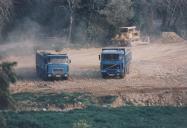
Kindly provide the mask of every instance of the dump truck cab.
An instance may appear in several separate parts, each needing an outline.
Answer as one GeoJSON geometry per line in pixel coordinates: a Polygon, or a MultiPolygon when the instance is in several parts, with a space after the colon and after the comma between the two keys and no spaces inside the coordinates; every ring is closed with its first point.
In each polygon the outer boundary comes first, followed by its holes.
{"type": "Polygon", "coordinates": [[[40,50],[36,52],[36,69],[38,76],[45,80],[47,80],[57,78],[61,78],[68,79],[69,75],[69,63],[71,63],[71,59],[70,61],[67,54],[62,52],[62,51],[44,50],[40,50]]]}
{"type": "Polygon", "coordinates": [[[101,54],[99,55],[100,65],[100,69],[102,77],[105,78],[108,76],[120,76],[118,77],[123,78],[128,72],[129,74],[129,69],[130,63],[132,58],[131,51],[127,49],[118,47],[119,48],[103,48],[101,54]]]}

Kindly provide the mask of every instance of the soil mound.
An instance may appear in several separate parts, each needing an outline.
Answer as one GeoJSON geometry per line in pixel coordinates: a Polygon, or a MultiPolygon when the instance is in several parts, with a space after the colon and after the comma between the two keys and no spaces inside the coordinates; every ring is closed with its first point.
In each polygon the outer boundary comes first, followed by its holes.
{"type": "Polygon", "coordinates": [[[178,35],[174,32],[163,32],[162,35],[162,42],[165,43],[171,43],[182,42],[185,40],[183,38],[178,35]]]}

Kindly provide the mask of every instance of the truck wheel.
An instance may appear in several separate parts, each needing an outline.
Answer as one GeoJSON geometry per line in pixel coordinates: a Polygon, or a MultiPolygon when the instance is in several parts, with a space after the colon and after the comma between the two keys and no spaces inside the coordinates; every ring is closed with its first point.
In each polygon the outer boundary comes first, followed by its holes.
{"type": "Polygon", "coordinates": [[[127,74],[131,73],[130,72],[130,66],[128,66],[127,70],[127,74]]]}
{"type": "Polygon", "coordinates": [[[107,78],[107,75],[106,74],[102,74],[102,78],[105,79],[107,78]]]}
{"type": "Polygon", "coordinates": [[[48,81],[49,80],[47,75],[43,75],[43,77],[42,77],[44,81],[48,81]]]}
{"type": "Polygon", "coordinates": [[[127,69],[127,74],[129,74],[129,66],[127,69]]]}
{"type": "Polygon", "coordinates": [[[122,80],[125,76],[125,72],[121,74],[120,77],[122,80]]]}
{"type": "Polygon", "coordinates": [[[37,67],[36,68],[36,73],[38,76],[39,72],[39,71],[37,67]]]}
{"type": "Polygon", "coordinates": [[[54,77],[50,77],[46,80],[53,81],[55,80],[54,77]]]}
{"type": "Polygon", "coordinates": [[[42,70],[40,68],[39,73],[39,77],[42,78],[42,70]]]}
{"type": "Polygon", "coordinates": [[[122,79],[126,76],[125,75],[123,72],[120,76],[121,80],[122,79]]]}
{"type": "Polygon", "coordinates": [[[37,76],[40,77],[40,70],[38,68],[37,72],[37,76]]]}
{"type": "Polygon", "coordinates": [[[68,77],[64,77],[64,80],[68,80],[70,78],[68,77]]]}

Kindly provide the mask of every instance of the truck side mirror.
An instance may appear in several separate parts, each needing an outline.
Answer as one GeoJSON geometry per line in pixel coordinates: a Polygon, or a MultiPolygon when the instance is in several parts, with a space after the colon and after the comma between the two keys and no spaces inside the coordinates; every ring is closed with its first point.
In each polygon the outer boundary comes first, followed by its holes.
{"type": "Polygon", "coordinates": [[[101,60],[101,56],[99,54],[98,57],[99,55],[99,60],[101,60]]]}

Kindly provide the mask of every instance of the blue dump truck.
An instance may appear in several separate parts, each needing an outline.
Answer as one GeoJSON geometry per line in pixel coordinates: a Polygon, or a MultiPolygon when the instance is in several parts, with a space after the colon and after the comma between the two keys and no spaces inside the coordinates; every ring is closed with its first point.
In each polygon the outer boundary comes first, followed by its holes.
{"type": "Polygon", "coordinates": [[[62,52],[62,51],[44,50],[38,50],[36,53],[36,71],[39,77],[45,80],[51,80],[56,78],[61,79],[68,79],[69,75],[69,63],[71,63],[71,59],[70,61],[67,54],[62,52]]]}
{"type": "Polygon", "coordinates": [[[101,54],[99,55],[100,65],[100,69],[102,77],[105,78],[109,76],[117,76],[121,78],[125,78],[124,77],[128,72],[129,74],[129,69],[132,58],[132,56],[131,51],[125,48],[118,47],[116,48],[103,48],[101,54]]]}

